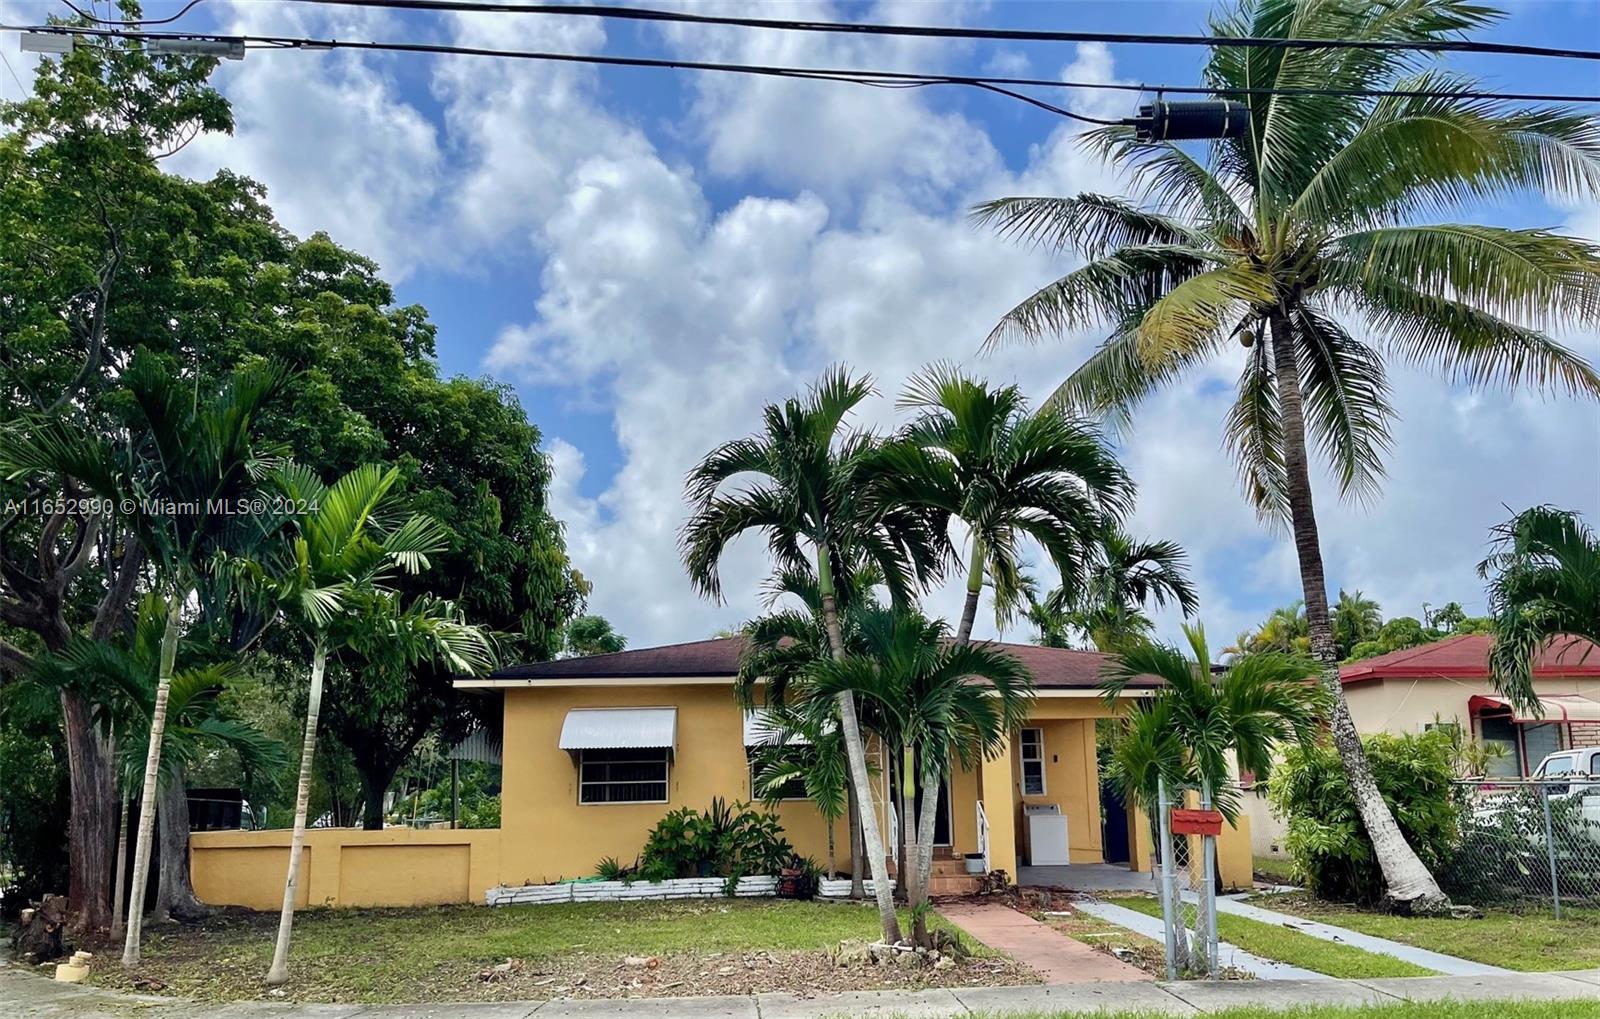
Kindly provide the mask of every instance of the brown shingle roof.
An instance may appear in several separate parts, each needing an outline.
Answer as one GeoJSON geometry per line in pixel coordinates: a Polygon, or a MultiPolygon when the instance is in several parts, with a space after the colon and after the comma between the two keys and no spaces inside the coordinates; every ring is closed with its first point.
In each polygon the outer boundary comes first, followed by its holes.
{"type": "MultiPolygon", "coordinates": [[[[737,673],[744,640],[737,636],[507,667],[492,674],[490,680],[660,679],[731,677],[737,673]]],[[[1098,685],[1108,656],[1096,652],[1042,647],[1029,644],[996,642],[992,645],[1011,653],[1031,671],[1040,689],[1093,689],[1098,685]]],[[[1135,687],[1152,687],[1158,682],[1154,680],[1130,684],[1135,687]]]]}

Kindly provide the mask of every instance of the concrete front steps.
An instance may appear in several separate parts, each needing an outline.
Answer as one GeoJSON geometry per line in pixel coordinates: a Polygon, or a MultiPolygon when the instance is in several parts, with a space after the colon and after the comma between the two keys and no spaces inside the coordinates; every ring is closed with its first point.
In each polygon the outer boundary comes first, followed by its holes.
{"type": "MultiPolygon", "coordinates": [[[[981,883],[979,875],[969,875],[966,871],[964,858],[949,847],[935,847],[929,884],[929,897],[952,897],[969,896],[977,893],[981,883]]],[[[895,866],[891,863],[890,873],[895,874],[895,866]]]]}

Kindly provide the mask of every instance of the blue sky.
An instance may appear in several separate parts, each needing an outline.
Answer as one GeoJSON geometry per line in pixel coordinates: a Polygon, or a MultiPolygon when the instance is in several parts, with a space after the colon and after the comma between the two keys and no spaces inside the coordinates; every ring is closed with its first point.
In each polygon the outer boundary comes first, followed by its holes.
{"type": "MultiPolygon", "coordinates": [[[[872,372],[887,395],[866,410],[870,424],[893,424],[892,394],[919,364],[947,358],[1041,398],[1093,347],[1094,335],[979,358],[981,337],[1010,304],[1072,265],[977,234],[962,218],[971,202],[1004,194],[1124,190],[1125,182],[1075,148],[1073,124],[1005,98],[951,88],[909,92],[659,71],[557,67],[465,57],[254,52],[218,72],[239,121],[234,136],[200,139],[172,167],[201,177],[224,165],[262,180],[283,223],[300,235],[319,229],[381,261],[405,301],[425,303],[440,326],[439,353],[446,372],[491,375],[515,386],[557,465],[554,507],[567,523],[573,560],[596,585],[592,603],[638,645],[698,638],[754,614],[763,567],[757,541],[739,547],[727,566],[728,605],[697,600],[684,581],[674,548],[683,471],[713,444],[755,428],[761,403],[786,395],[838,360],[872,372]]],[[[1330,586],[1360,588],[1398,615],[1455,598],[1481,610],[1481,585],[1472,574],[1490,525],[1513,508],[1544,501],[1600,512],[1600,417],[1591,403],[1468,390],[1404,369],[1392,379],[1402,417],[1386,495],[1372,507],[1341,505],[1326,484],[1319,493],[1330,586]]],[[[1154,84],[1196,82],[1205,51],[1193,48],[942,42],[607,24],[591,19],[346,10],[264,0],[207,1],[184,24],[224,30],[792,64],[999,73],[1154,84]]],[[[1133,529],[1187,546],[1204,599],[1201,614],[1218,643],[1298,594],[1291,548],[1244,509],[1219,437],[1235,364],[1223,364],[1153,401],[1122,449],[1142,493],[1133,529]]],[[[758,4],[770,16],[1176,33],[1203,31],[1207,3],[758,4]]],[[[1487,38],[1553,45],[1600,44],[1600,7],[1555,1],[1517,4],[1487,38]]],[[[1600,93],[1600,66],[1506,56],[1452,61],[1501,89],[1600,93]]],[[[1455,219],[1553,227],[1600,238],[1600,212],[1526,197],[1460,212],[1455,219]]],[[[1101,92],[1058,96],[1081,112],[1120,116],[1132,111],[1133,95],[1101,92]]],[[[60,4],[0,0],[0,20],[35,20],[60,4]]],[[[34,60],[4,41],[9,63],[25,81],[34,60]]],[[[1590,358],[1600,355],[1594,334],[1569,337],[1590,358]]],[[[954,591],[929,596],[935,612],[954,608],[954,591]]],[[[0,96],[16,87],[0,73],[0,96]]]]}

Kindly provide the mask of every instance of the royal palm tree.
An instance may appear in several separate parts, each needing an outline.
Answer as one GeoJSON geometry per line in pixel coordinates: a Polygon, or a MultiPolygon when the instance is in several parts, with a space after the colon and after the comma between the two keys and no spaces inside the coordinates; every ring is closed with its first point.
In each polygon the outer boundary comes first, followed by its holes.
{"type": "MultiPolygon", "coordinates": [[[[1577,513],[1538,505],[1495,527],[1492,553],[1478,566],[1479,575],[1489,580],[1488,598],[1495,625],[1495,640],[1489,661],[1497,688],[1523,708],[1536,709],[1538,703],[1533,682],[1533,663],[1544,649],[1561,650],[1578,639],[1600,644],[1600,539],[1577,513]]],[[[1565,652],[1575,659],[1593,652],[1573,648],[1565,652]]]]}
{"type": "MultiPolygon", "coordinates": [[[[1588,396],[1600,394],[1600,379],[1588,363],[1548,334],[1555,324],[1588,325],[1600,318],[1600,253],[1593,244],[1544,230],[1423,221],[1464,201],[1524,189],[1591,201],[1600,190],[1600,133],[1591,117],[1562,108],[1525,109],[1467,95],[1472,79],[1422,66],[1415,49],[1222,46],[1215,48],[1204,72],[1207,83],[1250,108],[1245,136],[1217,142],[1203,160],[1170,142],[1139,140],[1124,127],[1092,131],[1085,140],[1128,170],[1143,189],[1143,204],[1097,195],[1001,199],[978,207],[977,218],[1020,240],[1081,252],[1088,263],[1036,292],[1005,315],[990,343],[1110,326],[1111,336],[1054,394],[1063,406],[1109,413],[1127,422],[1141,398],[1232,349],[1242,362],[1238,395],[1224,427],[1248,497],[1264,517],[1289,523],[1295,542],[1314,653],[1331,700],[1333,733],[1395,908],[1441,909],[1448,901],[1405,840],[1377,789],[1340,687],[1310,477],[1309,442],[1327,459],[1341,493],[1363,499],[1377,494],[1392,435],[1386,357],[1426,367],[1467,383],[1531,384],[1588,396]],[[1355,338],[1347,322],[1370,335],[1376,346],[1355,338]],[[1418,94],[1370,96],[1375,88],[1418,94]]],[[[1493,9],[1456,0],[1419,0],[1403,4],[1360,0],[1244,0],[1211,23],[1216,37],[1317,38],[1420,45],[1457,37],[1500,17],[1493,9]]]]}
{"type": "Polygon", "coordinates": [[[1029,536],[1044,549],[1068,586],[1079,581],[1105,518],[1120,516],[1131,508],[1134,486],[1095,428],[1049,407],[1031,413],[1017,386],[991,388],[948,365],[934,364],[913,377],[897,403],[918,413],[883,449],[874,495],[890,505],[917,504],[960,520],[968,529],[966,597],[954,637],[965,644],[970,638],[986,573],[995,584],[997,601],[1013,601],[1020,578],[1020,540],[1029,536]]]}
{"type": "Polygon", "coordinates": [[[267,983],[276,986],[286,982],[299,867],[303,848],[325,669],[329,656],[348,646],[366,660],[405,668],[422,661],[436,661],[464,674],[478,674],[492,667],[493,653],[482,629],[464,622],[450,603],[423,598],[406,607],[385,585],[397,570],[415,574],[428,568],[428,555],[442,551],[447,542],[445,529],[433,518],[418,514],[396,521],[393,491],[400,477],[399,468],[368,464],[353,470],[328,487],[307,468],[290,464],[272,473],[268,482],[286,504],[301,510],[290,520],[290,532],[274,555],[232,563],[243,596],[255,605],[276,609],[309,644],[311,660],[306,719],[280,925],[267,983]]]}
{"type": "Polygon", "coordinates": [[[1034,678],[1018,660],[990,644],[951,641],[948,626],[907,609],[868,613],[862,624],[862,640],[868,652],[818,662],[811,671],[811,682],[822,695],[850,694],[875,709],[878,737],[886,747],[900,751],[901,807],[910,880],[907,886],[917,944],[927,944],[926,912],[939,786],[954,765],[968,771],[1004,752],[1010,734],[1026,721],[1033,700],[1034,678]],[[922,802],[912,817],[918,791],[922,802]]]}
{"type": "Polygon", "coordinates": [[[1341,588],[1331,615],[1331,624],[1341,659],[1347,657],[1357,644],[1375,637],[1383,623],[1380,606],[1376,601],[1366,598],[1360,590],[1349,594],[1341,588]]]}
{"type": "MultiPolygon", "coordinates": [[[[836,567],[863,561],[878,570],[895,604],[903,604],[938,577],[948,557],[944,521],[916,506],[875,503],[866,497],[867,480],[879,471],[880,442],[868,432],[844,429],[847,416],[873,392],[870,379],[852,379],[844,369],[831,369],[803,396],[765,407],[763,432],[718,446],[688,473],[685,492],[694,511],[680,534],[680,551],[692,584],[705,596],[721,599],[719,563],[727,547],[745,531],[763,532],[776,566],[782,570],[814,567],[823,622],[833,657],[846,655],[836,595],[836,567]],[[749,474],[758,480],[734,488],[733,479],[749,474]]],[[[836,698],[885,941],[898,941],[900,935],[880,827],[874,810],[864,744],[854,699],[842,690],[836,698]]]]}
{"type": "Polygon", "coordinates": [[[254,544],[279,523],[275,516],[245,513],[258,478],[274,460],[274,451],[260,447],[253,434],[255,419],[283,385],[286,375],[274,366],[258,363],[235,372],[220,390],[202,399],[196,383],[169,373],[158,357],[140,348],[121,377],[131,406],[126,433],[114,438],[86,434],[63,417],[46,418],[8,436],[0,451],[0,468],[13,478],[59,472],[114,506],[148,554],[167,608],[147,752],[123,958],[124,966],[137,966],[169,691],[190,597],[200,593],[202,614],[215,614],[216,606],[205,604],[214,588],[204,582],[219,556],[254,544]]]}

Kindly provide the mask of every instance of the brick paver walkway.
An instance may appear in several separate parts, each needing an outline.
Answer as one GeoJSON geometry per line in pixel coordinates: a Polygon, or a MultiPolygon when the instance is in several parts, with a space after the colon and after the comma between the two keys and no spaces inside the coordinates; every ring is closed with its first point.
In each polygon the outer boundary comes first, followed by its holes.
{"type": "Polygon", "coordinates": [[[1136,967],[1116,959],[1004,905],[989,903],[960,902],[939,906],[939,912],[957,926],[988,946],[1007,953],[1019,962],[1035,970],[1048,985],[1104,981],[1151,981],[1153,977],[1136,967]]]}

